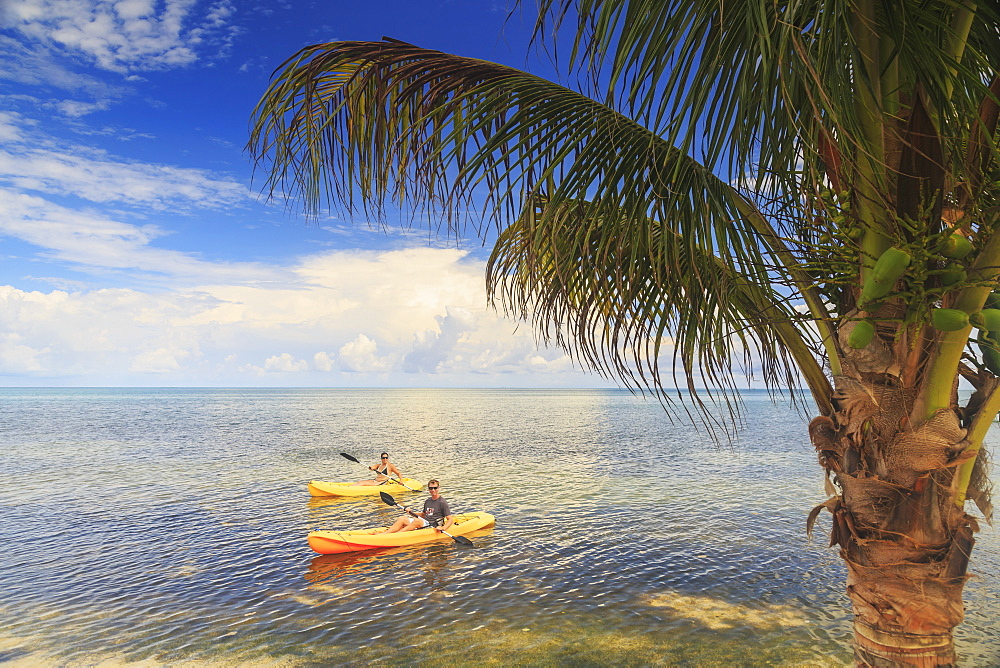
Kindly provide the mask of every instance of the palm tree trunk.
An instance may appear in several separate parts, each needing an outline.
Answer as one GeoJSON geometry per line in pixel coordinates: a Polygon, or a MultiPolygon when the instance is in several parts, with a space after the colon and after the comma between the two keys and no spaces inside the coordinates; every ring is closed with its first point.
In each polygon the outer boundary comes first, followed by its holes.
{"type": "Polygon", "coordinates": [[[810,514],[809,528],[823,507],[833,514],[831,545],[838,545],[848,570],[847,589],[855,616],[855,659],[857,666],[898,667],[954,666],[957,660],[952,637],[953,630],[963,619],[962,593],[977,523],[955,503],[954,473],[968,444],[956,410],[941,410],[921,425],[906,424],[915,393],[900,386],[896,378],[886,375],[875,381],[838,376],[833,415],[816,417],[810,425],[810,436],[832,484],[833,497],[810,514]]]}
{"type": "Polygon", "coordinates": [[[963,620],[962,592],[970,553],[974,542],[971,525],[957,517],[951,520],[959,525],[950,529],[947,522],[940,522],[935,507],[939,504],[938,483],[931,476],[921,478],[917,489],[894,493],[897,504],[889,509],[889,524],[896,524],[886,540],[887,531],[859,531],[852,519],[858,517],[843,505],[837,515],[835,531],[841,541],[841,555],[848,568],[847,590],[854,609],[855,659],[858,666],[952,666],[957,662],[951,631],[963,620]],[[945,533],[939,538],[930,538],[929,533],[945,533]]]}

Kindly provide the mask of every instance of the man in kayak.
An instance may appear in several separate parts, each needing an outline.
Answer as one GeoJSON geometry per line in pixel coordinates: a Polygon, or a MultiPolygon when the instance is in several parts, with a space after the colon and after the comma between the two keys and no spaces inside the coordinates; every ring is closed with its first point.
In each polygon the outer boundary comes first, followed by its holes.
{"type": "Polygon", "coordinates": [[[440,496],[440,484],[438,480],[432,478],[428,483],[427,488],[431,497],[425,501],[423,511],[418,513],[411,510],[406,506],[402,509],[413,518],[404,516],[398,519],[392,526],[382,533],[391,533],[418,529],[430,526],[441,532],[447,531],[453,525],[453,519],[448,502],[440,496]]]}
{"type": "Polygon", "coordinates": [[[390,462],[388,453],[384,452],[380,455],[380,463],[373,466],[368,466],[369,470],[375,471],[376,477],[374,480],[365,480],[355,483],[355,485],[380,485],[390,481],[389,475],[395,474],[400,480],[404,479],[402,473],[390,462]]]}

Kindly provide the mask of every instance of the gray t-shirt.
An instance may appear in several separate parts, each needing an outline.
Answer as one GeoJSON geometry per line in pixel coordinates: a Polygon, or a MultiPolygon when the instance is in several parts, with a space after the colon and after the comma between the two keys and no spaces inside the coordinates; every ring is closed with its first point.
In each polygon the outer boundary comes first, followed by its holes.
{"type": "Polygon", "coordinates": [[[440,497],[436,500],[430,498],[426,499],[424,505],[425,520],[433,526],[444,525],[444,518],[451,514],[449,505],[443,497],[440,497]]]}

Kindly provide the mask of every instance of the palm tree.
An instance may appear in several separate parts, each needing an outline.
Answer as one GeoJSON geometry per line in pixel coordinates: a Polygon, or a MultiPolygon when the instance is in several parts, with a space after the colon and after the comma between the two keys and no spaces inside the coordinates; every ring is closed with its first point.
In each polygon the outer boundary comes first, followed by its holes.
{"type": "Polygon", "coordinates": [[[378,215],[389,200],[458,227],[471,219],[499,233],[486,272],[492,303],[533,323],[543,340],[556,342],[593,370],[666,398],[670,379],[687,386],[710,426],[738,417],[737,374],[753,364],[768,386],[806,386],[820,414],[808,426],[831,497],[808,516],[810,529],[822,508],[833,513],[831,545],[838,545],[848,571],[847,589],[855,614],[855,658],[860,665],[949,665],[956,661],[951,632],[963,618],[962,589],[978,523],[965,509],[969,498],[988,520],[992,516],[982,448],[985,433],[1000,408],[1000,297],[992,293],[1000,273],[1000,171],[996,146],[1000,88],[1000,19],[995,6],[973,0],[539,0],[538,41],[561,29],[574,37],[561,45],[591,96],[504,65],[432,51],[398,41],[328,43],[304,48],[280,67],[254,113],[249,150],[268,175],[266,191],[299,199],[313,215],[326,205],[378,215]],[[718,417],[696,388],[721,393],[731,411],[718,417]]]}

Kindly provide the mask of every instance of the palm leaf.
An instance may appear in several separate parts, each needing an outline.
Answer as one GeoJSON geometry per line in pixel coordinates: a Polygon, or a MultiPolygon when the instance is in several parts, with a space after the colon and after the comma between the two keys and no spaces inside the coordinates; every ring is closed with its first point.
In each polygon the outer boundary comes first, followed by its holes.
{"type": "MultiPolygon", "coordinates": [[[[638,362],[643,352],[638,331],[649,337],[655,353],[668,322],[679,332],[691,330],[678,352],[687,367],[702,366],[706,380],[726,385],[734,374],[722,333],[751,338],[764,358],[765,382],[782,384],[793,377],[784,357],[771,349],[781,341],[757,328],[746,334],[728,303],[736,276],[751,289],[770,296],[776,275],[784,284],[795,261],[761,214],[729,184],[637,122],[581,94],[515,69],[388,40],[381,42],[342,42],[305,48],[281,69],[256,111],[250,149],[260,162],[268,158],[269,188],[300,197],[314,214],[326,203],[382,216],[387,199],[403,201],[456,227],[468,220],[470,210],[479,209],[496,230],[534,208],[540,197],[552,205],[538,209],[539,230],[549,224],[565,227],[574,217],[565,218],[576,202],[588,202],[585,221],[615,221],[621,236],[614,253],[605,252],[602,268],[634,287],[641,264],[658,258],[657,291],[631,294],[630,307],[614,326],[597,330],[588,324],[574,328],[574,347],[587,362],[641,385],[660,382],[656,365],[646,368],[650,376],[630,377],[616,351],[628,344],[638,362]],[[722,327],[710,334],[704,331],[705,312],[722,316],[722,327]],[[704,304],[681,306],[685,294],[705,300],[704,304]],[[671,302],[657,303],[670,284],[671,302]]],[[[807,280],[794,274],[787,300],[808,291],[807,280]]],[[[626,302],[596,291],[589,296],[612,300],[598,307],[606,313],[626,302]]],[[[787,308],[769,316],[790,322],[787,308]]]]}
{"type": "Polygon", "coordinates": [[[587,366],[626,383],[656,391],[663,386],[660,363],[668,353],[673,385],[686,386],[696,398],[699,384],[708,388],[733,389],[734,360],[741,360],[744,372],[759,365],[768,385],[794,387],[798,382],[797,367],[817,397],[829,396],[831,390],[820,366],[816,363],[818,342],[803,325],[804,317],[776,289],[750,284],[711,253],[685,245],[681,237],[655,221],[603,217],[603,209],[588,201],[552,203],[538,196],[517,220],[502,233],[491,256],[487,272],[489,292],[499,298],[505,310],[532,321],[545,341],[556,341],[587,366]]]}
{"type": "Polygon", "coordinates": [[[343,203],[353,213],[359,203],[381,212],[386,196],[426,208],[454,225],[466,219],[471,205],[483,207],[488,220],[499,228],[521,211],[526,196],[545,186],[549,199],[587,199],[634,218],[646,217],[666,221],[692,245],[701,244],[732,261],[758,282],[767,283],[767,262],[753,226],[734,206],[728,184],[635,122],[575,92],[511,68],[422,49],[398,42],[345,42],[306,48],[278,75],[257,111],[249,149],[260,162],[269,157],[269,189],[302,198],[314,213],[324,203],[343,203]],[[485,201],[476,201],[471,193],[481,194],[485,201]]]}
{"type": "MultiPolygon", "coordinates": [[[[583,66],[594,75],[595,86],[603,87],[608,105],[623,108],[687,152],[733,179],[750,173],[764,177],[755,184],[759,194],[790,209],[805,190],[821,188],[826,179],[824,155],[814,149],[825,134],[839,142],[839,176],[851,172],[868,183],[870,200],[892,203],[895,166],[884,157],[882,122],[893,122],[899,109],[909,104],[917,85],[923,91],[947,168],[962,173],[969,118],[975,115],[1000,64],[1000,42],[997,38],[998,8],[992,3],[975,3],[976,20],[967,35],[959,32],[959,17],[971,5],[954,0],[872,0],[864,4],[851,0],[710,0],[666,6],[655,0],[541,0],[535,38],[541,39],[565,26],[574,31],[569,68],[583,66]],[[870,53],[869,34],[879,40],[878,53],[870,53]],[[879,61],[872,71],[864,67],[870,57],[879,61]]],[[[921,136],[934,135],[924,127],[921,136]]]]}

